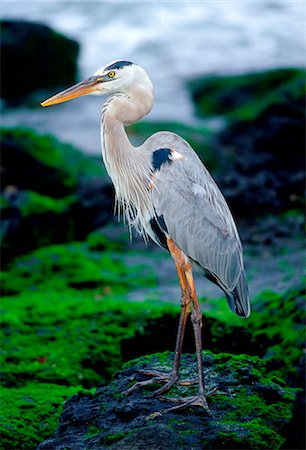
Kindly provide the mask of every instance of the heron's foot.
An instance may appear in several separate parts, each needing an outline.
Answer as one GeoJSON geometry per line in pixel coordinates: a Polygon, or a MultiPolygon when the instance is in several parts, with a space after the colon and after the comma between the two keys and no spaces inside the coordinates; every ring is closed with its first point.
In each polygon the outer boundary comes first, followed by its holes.
{"type": "Polygon", "coordinates": [[[147,380],[141,381],[136,383],[130,388],[123,392],[127,395],[136,390],[136,389],[156,383],[166,383],[162,387],[153,392],[150,396],[155,396],[165,394],[175,383],[182,386],[186,386],[190,385],[195,384],[199,381],[197,379],[191,380],[179,380],[178,374],[172,372],[168,373],[160,371],[154,370],[141,370],[140,373],[152,377],[147,380]]]}
{"type": "MultiPolygon", "coordinates": [[[[163,414],[187,408],[188,407],[194,406],[203,408],[208,415],[211,416],[213,415],[208,405],[205,393],[198,393],[198,395],[189,397],[177,398],[164,397],[160,397],[160,400],[170,402],[176,403],[176,405],[172,407],[161,410],[158,414],[163,414]]],[[[208,396],[213,394],[217,389],[217,387],[207,393],[208,396]]]]}

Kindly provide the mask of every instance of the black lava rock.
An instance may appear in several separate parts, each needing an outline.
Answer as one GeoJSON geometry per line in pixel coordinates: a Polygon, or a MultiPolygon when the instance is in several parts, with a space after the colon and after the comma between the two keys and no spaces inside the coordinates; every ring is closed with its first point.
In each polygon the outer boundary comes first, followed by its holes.
{"type": "MultiPolygon", "coordinates": [[[[73,397],[65,404],[58,428],[54,436],[39,445],[38,450],[90,449],[94,450],[110,448],[115,449],[184,449],[256,449],[279,448],[285,442],[284,429],[290,421],[295,395],[295,390],[277,384],[264,373],[264,362],[258,358],[245,355],[213,354],[206,351],[203,356],[207,390],[215,392],[208,399],[212,415],[208,415],[201,407],[190,407],[186,409],[167,412],[163,410],[174,406],[165,396],[163,401],[149,394],[157,388],[156,384],[136,389],[127,395],[123,392],[138,381],[149,379],[139,371],[151,369],[167,372],[171,369],[173,355],[169,353],[150,355],[128,363],[116,375],[113,381],[109,386],[98,389],[95,394],[81,393],[73,397]]],[[[190,355],[183,355],[181,378],[196,377],[195,358],[190,355]]],[[[170,397],[182,397],[197,394],[197,385],[171,387],[170,397]]]]}

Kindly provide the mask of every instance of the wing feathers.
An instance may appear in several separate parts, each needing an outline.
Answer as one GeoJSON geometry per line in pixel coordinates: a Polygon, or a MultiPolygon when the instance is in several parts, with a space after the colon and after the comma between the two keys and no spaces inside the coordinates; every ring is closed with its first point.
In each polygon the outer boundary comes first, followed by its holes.
{"type": "Polygon", "coordinates": [[[235,224],[229,209],[220,191],[212,178],[197,156],[184,140],[173,149],[184,155],[184,159],[175,161],[170,165],[163,165],[156,174],[152,194],[153,204],[158,216],[163,216],[169,235],[180,248],[208,274],[213,278],[226,294],[230,308],[239,315],[247,317],[250,313],[248,290],[245,277],[241,244],[235,224]]]}

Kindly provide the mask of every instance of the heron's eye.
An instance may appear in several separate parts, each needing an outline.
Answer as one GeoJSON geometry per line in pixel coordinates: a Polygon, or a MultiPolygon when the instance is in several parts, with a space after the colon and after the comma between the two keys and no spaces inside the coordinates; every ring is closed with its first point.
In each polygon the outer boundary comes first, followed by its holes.
{"type": "Polygon", "coordinates": [[[115,74],[115,72],[113,71],[109,71],[111,72],[107,72],[109,73],[107,74],[109,78],[114,78],[115,74]]]}

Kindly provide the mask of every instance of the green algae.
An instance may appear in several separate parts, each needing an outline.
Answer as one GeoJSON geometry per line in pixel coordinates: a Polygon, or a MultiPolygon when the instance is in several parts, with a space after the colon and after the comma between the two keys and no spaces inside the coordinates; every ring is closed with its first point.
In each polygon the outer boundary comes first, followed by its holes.
{"type": "MultiPolygon", "coordinates": [[[[87,242],[74,242],[67,244],[55,245],[41,248],[28,255],[15,258],[14,263],[10,265],[7,271],[2,272],[1,279],[2,291],[4,295],[18,293],[24,291],[54,291],[59,290],[63,291],[70,288],[81,289],[98,289],[101,294],[103,288],[122,292],[122,287],[138,287],[142,284],[149,286],[156,286],[156,279],[149,267],[139,265],[127,266],[122,259],[122,254],[110,250],[102,252],[97,250],[92,250],[93,246],[92,238],[87,242]]],[[[106,237],[103,242],[104,246],[108,245],[106,237]]]]}
{"type": "MultiPolygon", "coordinates": [[[[86,242],[46,247],[16,259],[4,273],[2,285],[5,296],[2,302],[2,340],[6,350],[2,357],[2,372],[4,385],[12,390],[27,389],[28,383],[33,382],[42,387],[49,384],[87,388],[103,384],[108,381],[127,356],[125,352],[136,339],[143,344],[142,351],[152,351],[160,340],[169,344],[169,320],[176,321],[179,311],[178,307],[153,302],[137,303],[127,301],[127,293],[139,286],[156,285],[156,279],[149,269],[142,266],[130,267],[123,263],[124,246],[111,244],[106,237],[97,232],[89,236],[86,242]],[[166,321],[167,334],[157,325],[166,321]],[[146,345],[146,335],[150,336],[151,347],[146,345]]],[[[260,424],[263,433],[270,433],[263,427],[274,423],[277,409],[274,405],[281,401],[278,411],[286,423],[290,420],[292,405],[292,392],[286,389],[285,379],[294,380],[301,351],[299,347],[303,332],[301,320],[301,310],[303,291],[301,286],[280,294],[266,291],[253,300],[253,314],[247,321],[243,321],[224,309],[221,314],[216,301],[208,318],[206,341],[214,351],[225,350],[222,343],[237,340],[236,352],[240,352],[243,345],[246,352],[263,357],[266,361],[237,354],[234,358],[223,353],[215,356],[205,352],[204,359],[206,365],[215,360],[224,376],[232,374],[231,385],[238,389],[237,380],[258,384],[258,390],[251,395],[242,391],[240,397],[224,400],[222,394],[212,396],[209,403],[224,412],[219,439],[231,448],[246,448],[244,442],[251,448],[261,448],[254,437],[257,423],[244,403],[248,400],[253,409],[267,418],[266,424],[260,424]],[[249,417],[251,432],[247,425],[239,429],[239,436],[244,436],[240,444],[236,438],[225,439],[221,432],[230,434],[236,430],[234,423],[238,416],[242,420],[243,416],[249,417]],[[265,396],[268,390],[274,399],[272,403],[265,396]],[[281,386],[272,390],[272,382],[281,386]],[[259,401],[262,397],[265,404],[264,410],[259,401]]],[[[169,371],[172,365],[166,354],[158,354],[159,369],[169,371]]],[[[270,439],[278,449],[284,439],[271,433],[270,439]]],[[[184,395],[184,387],[178,386],[168,395],[184,395]]],[[[182,373],[184,377],[190,377],[189,368],[182,360],[182,373]]],[[[149,357],[143,357],[143,362],[150,363],[149,357]]],[[[191,387],[190,393],[196,393],[196,387],[191,387]]],[[[132,363],[128,363],[124,368],[132,367],[132,363]]],[[[270,442],[264,437],[262,443],[270,442]]],[[[10,439],[15,442],[13,432],[10,439]]]]}
{"type": "Polygon", "coordinates": [[[211,308],[205,312],[207,322],[206,333],[206,340],[208,348],[214,351],[222,350],[226,351],[243,352],[259,356],[265,360],[267,369],[271,376],[288,381],[293,385],[301,385],[299,368],[303,354],[305,331],[303,312],[305,285],[302,278],[300,284],[281,293],[265,290],[252,300],[252,315],[246,320],[242,320],[235,316],[228,310],[220,310],[216,301],[205,300],[211,308]]]}
{"type": "Polygon", "coordinates": [[[50,436],[50,433],[54,432],[57,427],[60,414],[61,413],[64,401],[72,395],[77,393],[81,388],[80,386],[63,386],[49,383],[40,385],[31,382],[25,386],[18,388],[1,388],[1,396],[2,402],[0,414],[1,448],[6,450],[11,449],[29,449],[36,448],[39,443],[50,436]]]}
{"type": "Polygon", "coordinates": [[[53,213],[57,215],[64,214],[62,213],[67,212],[72,203],[75,202],[75,195],[68,196],[64,198],[59,199],[55,199],[51,197],[45,196],[33,191],[26,191],[25,195],[26,195],[25,201],[21,205],[20,209],[21,215],[25,218],[34,215],[49,213],[53,213]]]}
{"type": "Polygon", "coordinates": [[[1,249],[3,256],[3,262],[5,266],[18,255],[22,254],[26,254],[35,248],[49,245],[52,243],[73,240],[76,234],[76,227],[75,220],[71,213],[73,207],[75,206],[77,199],[75,195],[70,195],[63,198],[52,198],[34,191],[19,191],[12,195],[2,194],[1,209],[2,218],[1,239],[1,249]]]}
{"type": "MultiPolygon", "coordinates": [[[[78,390],[105,384],[115,371],[119,369],[124,357],[122,350],[122,341],[133,337],[136,332],[143,333],[148,322],[155,319],[162,319],[165,308],[163,304],[143,303],[131,303],[126,300],[126,286],[121,295],[101,291],[67,289],[50,291],[38,285],[37,291],[29,290],[20,294],[3,297],[1,306],[2,328],[0,332],[3,349],[0,356],[0,368],[2,383],[4,387],[4,395],[13,399],[9,407],[4,406],[3,413],[6,417],[5,424],[10,424],[10,417],[14,417],[13,424],[5,426],[4,434],[10,445],[2,448],[35,448],[38,442],[49,436],[54,430],[62,404],[58,399],[58,391],[67,393],[65,398],[70,396],[78,390]],[[23,408],[17,396],[27,396],[32,398],[33,393],[38,392],[42,400],[24,416],[25,425],[22,420],[17,433],[18,421],[23,414],[23,408]],[[27,428],[28,420],[44,424],[41,430],[37,424],[27,428]],[[49,407],[49,401],[53,406],[52,412],[49,407]]],[[[176,312],[173,307],[169,306],[166,310],[176,312]]]]}
{"type": "Polygon", "coordinates": [[[1,128],[1,145],[2,163],[5,168],[5,175],[2,177],[1,186],[13,185],[23,189],[35,191],[47,196],[56,198],[71,194],[73,194],[77,185],[83,177],[87,177],[103,176],[105,172],[98,158],[92,158],[84,154],[79,150],[72,146],[61,142],[51,135],[40,134],[32,129],[19,127],[13,127],[9,128],[1,128]],[[27,170],[23,169],[27,166],[27,170]]]}
{"type": "Polygon", "coordinates": [[[33,249],[52,244],[70,241],[86,237],[86,234],[94,228],[91,205],[84,204],[81,186],[91,186],[92,179],[105,176],[105,172],[99,159],[90,157],[73,147],[63,143],[51,136],[40,134],[30,129],[16,127],[14,128],[1,128],[1,163],[3,167],[3,175],[1,179],[1,211],[2,217],[1,240],[1,247],[4,265],[13,260],[16,256],[29,253],[33,249]],[[83,223],[79,219],[79,215],[83,215],[83,223]]]}
{"type": "Polygon", "coordinates": [[[203,117],[214,115],[224,115],[231,120],[244,121],[250,121],[256,118],[272,105],[281,105],[287,102],[293,102],[303,97],[305,93],[305,70],[298,68],[286,68],[284,69],[273,69],[268,71],[256,73],[249,73],[240,75],[214,76],[210,76],[193,80],[188,84],[195,102],[198,114],[203,117]]]}

